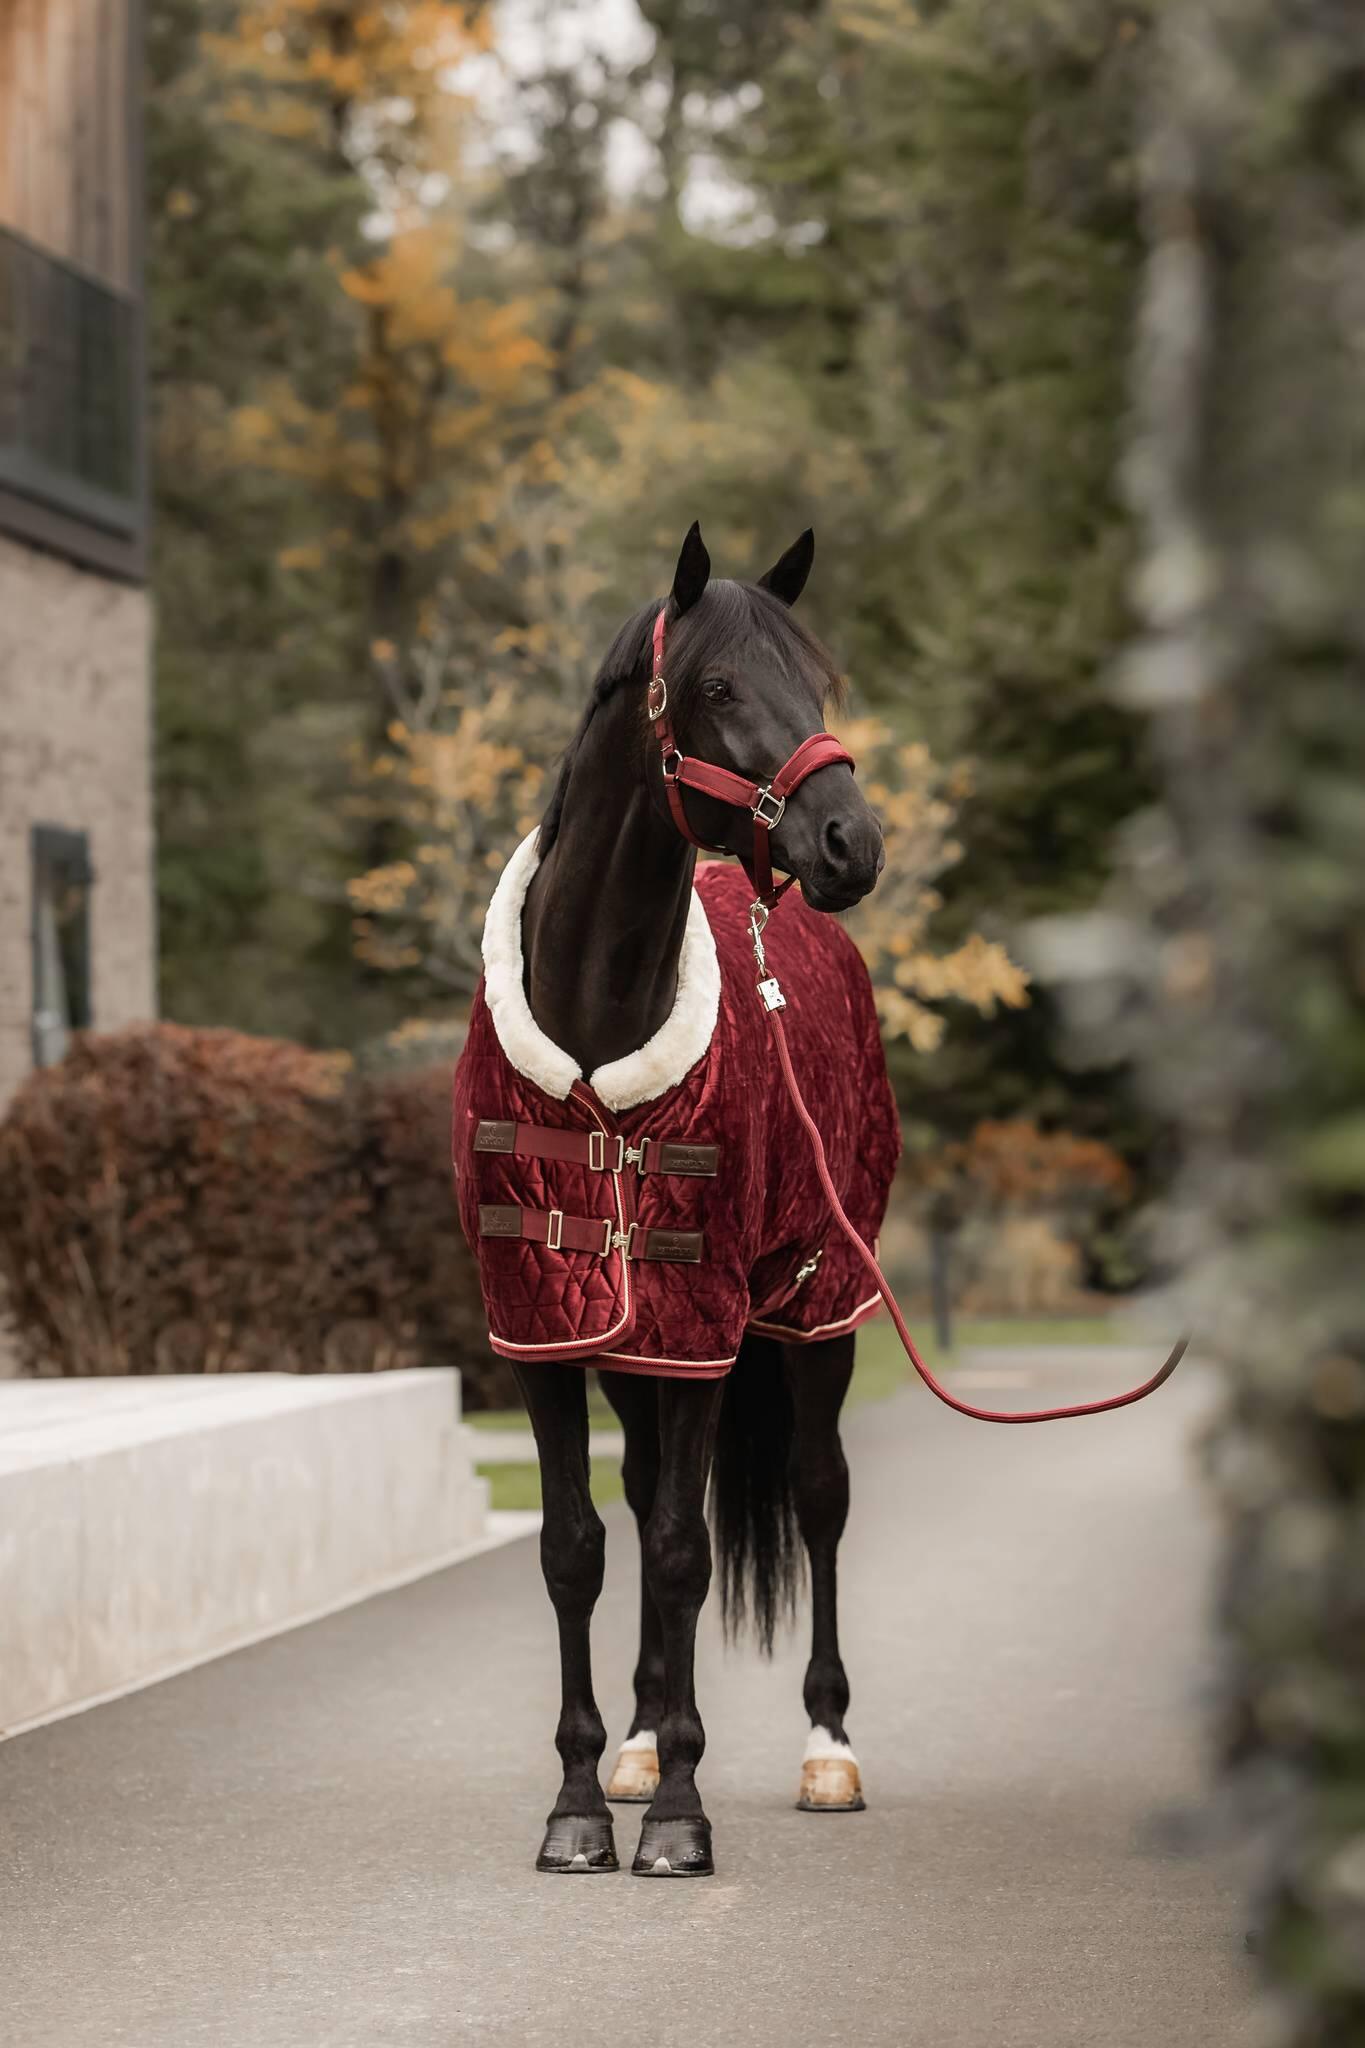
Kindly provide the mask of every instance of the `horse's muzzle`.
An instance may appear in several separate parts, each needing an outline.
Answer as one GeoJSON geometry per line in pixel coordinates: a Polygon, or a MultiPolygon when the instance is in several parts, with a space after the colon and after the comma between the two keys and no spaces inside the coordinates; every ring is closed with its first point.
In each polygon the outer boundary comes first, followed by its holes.
{"type": "Polygon", "coordinates": [[[851,908],[872,890],[886,862],[880,826],[849,772],[833,768],[812,780],[798,802],[790,806],[774,853],[780,865],[798,877],[806,903],[820,912],[837,912],[851,908]],[[834,792],[835,801],[821,804],[820,797],[834,792]]]}

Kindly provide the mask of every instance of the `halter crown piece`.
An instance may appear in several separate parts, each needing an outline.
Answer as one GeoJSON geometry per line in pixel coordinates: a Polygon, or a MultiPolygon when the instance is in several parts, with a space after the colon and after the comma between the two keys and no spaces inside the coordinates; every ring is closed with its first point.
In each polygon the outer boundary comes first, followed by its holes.
{"type": "Polygon", "coordinates": [[[784,815],[787,798],[814,772],[839,762],[854,766],[853,758],[834,736],[823,730],[807,737],[766,783],[758,784],[724,768],[688,757],[679,750],[668,710],[668,690],[663,666],[666,607],[660,609],[653,628],[653,662],[647,709],[660,747],[663,782],[674,825],[683,837],[701,850],[726,853],[730,850],[699,839],[686,817],[682,791],[685,786],[751,813],[753,820],[752,858],[739,857],[753,887],[757,903],[770,910],[791,885],[793,876],[774,885],[769,835],[784,815]]]}

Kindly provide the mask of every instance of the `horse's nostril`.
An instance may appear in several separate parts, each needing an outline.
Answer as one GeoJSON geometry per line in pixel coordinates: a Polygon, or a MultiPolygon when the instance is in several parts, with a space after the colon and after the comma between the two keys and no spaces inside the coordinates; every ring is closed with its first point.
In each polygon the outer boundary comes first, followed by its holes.
{"type": "Polygon", "coordinates": [[[832,818],[826,822],[824,830],[824,852],[831,863],[840,864],[846,860],[848,853],[848,845],[845,830],[838,820],[832,818]]]}

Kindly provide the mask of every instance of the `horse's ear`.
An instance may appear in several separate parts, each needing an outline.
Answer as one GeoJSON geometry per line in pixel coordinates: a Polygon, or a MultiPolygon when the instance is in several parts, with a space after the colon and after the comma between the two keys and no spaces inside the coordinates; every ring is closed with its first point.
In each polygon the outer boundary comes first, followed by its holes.
{"type": "Polygon", "coordinates": [[[699,523],[694,521],[686,536],[676,566],[671,595],[674,616],[679,616],[688,611],[701,597],[709,580],[711,569],[710,557],[701,536],[699,523]]]}
{"type": "Polygon", "coordinates": [[[789,607],[796,602],[804,588],[813,562],[814,550],[814,531],[808,527],[768,572],[759,579],[759,587],[769,591],[789,607]]]}

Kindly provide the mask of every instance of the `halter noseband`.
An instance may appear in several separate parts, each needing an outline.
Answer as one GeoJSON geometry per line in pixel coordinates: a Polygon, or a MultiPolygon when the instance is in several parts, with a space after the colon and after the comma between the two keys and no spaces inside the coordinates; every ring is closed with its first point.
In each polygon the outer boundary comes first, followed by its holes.
{"type": "Polygon", "coordinates": [[[682,793],[684,786],[739,808],[749,809],[753,819],[753,852],[750,861],[739,856],[760,903],[770,909],[795,879],[791,876],[774,886],[769,836],[784,814],[787,798],[811,775],[824,767],[842,762],[854,767],[853,758],[834,736],[823,730],[805,738],[767,783],[758,784],[726,769],[684,755],[678,747],[668,711],[668,695],[663,666],[666,607],[660,609],[653,627],[653,669],[646,709],[660,746],[664,787],[675,827],[686,840],[703,851],[730,852],[698,838],[687,820],[682,793]]]}

